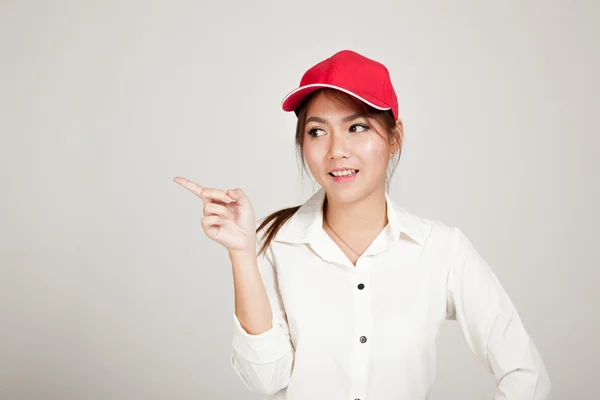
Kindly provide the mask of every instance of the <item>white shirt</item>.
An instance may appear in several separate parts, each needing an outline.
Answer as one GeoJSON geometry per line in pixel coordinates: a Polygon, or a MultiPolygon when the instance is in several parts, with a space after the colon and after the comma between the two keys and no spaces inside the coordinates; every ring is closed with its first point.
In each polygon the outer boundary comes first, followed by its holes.
{"type": "MultiPolygon", "coordinates": [[[[418,217],[398,205],[386,194],[388,223],[354,265],[322,228],[322,207],[326,192],[321,188],[283,225],[263,256],[258,257],[259,268],[273,311],[273,328],[259,335],[247,334],[234,313],[231,363],[238,376],[251,391],[265,394],[265,399],[292,400],[322,399],[333,400],[420,400],[426,398],[434,380],[436,361],[435,341],[441,325],[447,319],[457,319],[468,347],[487,364],[497,383],[494,399],[519,400],[545,399],[550,387],[550,381],[542,361],[515,308],[490,268],[461,230],[438,221],[418,217]]],[[[257,250],[261,243],[263,231],[258,234],[257,250]]]]}

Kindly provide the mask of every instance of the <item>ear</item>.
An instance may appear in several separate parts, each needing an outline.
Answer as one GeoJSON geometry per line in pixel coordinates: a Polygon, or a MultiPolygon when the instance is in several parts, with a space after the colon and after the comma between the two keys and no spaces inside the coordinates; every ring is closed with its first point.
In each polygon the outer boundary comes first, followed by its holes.
{"type": "Polygon", "coordinates": [[[403,142],[404,136],[403,126],[402,122],[399,118],[396,122],[396,126],[394,130],[394,137],[393,135],[390,151],[390,159],[400,150],[403,142]]]}

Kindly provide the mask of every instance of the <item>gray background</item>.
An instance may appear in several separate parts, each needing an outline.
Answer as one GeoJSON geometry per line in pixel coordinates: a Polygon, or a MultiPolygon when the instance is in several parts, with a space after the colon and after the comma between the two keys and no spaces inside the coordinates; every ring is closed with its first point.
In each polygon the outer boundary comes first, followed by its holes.
{"type": "MultiPolygon", "coordinates": [[[[398,94],[406,138],[402,158],[391,186],[391,196],[411,212],[461,227],[500,278],[540,350],[553,381],[553,399],[598,399],[600,320],[598,229],[600,196],[598,186],[600,59],[600,4],[596,1],[409,2],[308,0],[259,2],[135,1],[104,2],[58,1],[0,1],[0,137],[0,399],[259,399],[245,389],[229,365],[233,302],[231,269],[225,249],[203,236],[201,200],[171,181],[178,174],[210,187],[243,188],[253,202],[257,218],[282,207],[301,204],[316,188],[309,178],[301,182],[293,142],[295,115],[279,110],[282,97],[297,86],[305,69],[345,47],[387,64],[398,94]]],[[[439,368],[431,399],[490,399],[494,382],[464,344],[457,323],[446,323],[439,337],[439,368]]]]}

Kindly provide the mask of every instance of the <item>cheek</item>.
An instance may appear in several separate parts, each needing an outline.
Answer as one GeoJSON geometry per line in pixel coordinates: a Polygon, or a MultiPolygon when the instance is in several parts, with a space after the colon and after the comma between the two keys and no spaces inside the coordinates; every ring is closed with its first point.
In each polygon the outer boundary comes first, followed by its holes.
{"type": "Polygon", "coordinates": [[[382,145],[380,140],[368,140],[359,146],[361,155],[362,158],[367,159],[376,164],[380,163],[383,161],[387,163],[387,152],[386,148],[382,145]]]}
{"type": "Polygon", "coordinates": [[[316,167],[318,167],[322,163],[323,157],[323,150],[318,146],[311,145],[305,143],[303,149],[304,158],[306,163],[311,170],[316,167]]]}
{"type": "Polygon", "coordinates": [[[315,150],[314,146],[308,145],[305,142],[303,149],[304,159],[305,157],[306,162],[311,163],[315,158],[315,150]]]}

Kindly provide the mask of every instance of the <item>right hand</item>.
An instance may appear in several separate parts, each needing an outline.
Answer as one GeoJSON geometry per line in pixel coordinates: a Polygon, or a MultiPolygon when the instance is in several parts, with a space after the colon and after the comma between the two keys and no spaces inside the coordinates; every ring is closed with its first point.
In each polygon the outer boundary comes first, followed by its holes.
{"type": "Polygon", "coordinates": [[[255,216],[251,202],[241,189],[237,189],[224,191],[219,189],[203,187],[185,178],[177,177],[173,180],[202,199],[204,203],[204,215],[202,219],[202,226],[206,236],[222,245],[230,251],[249,251],[253,253],[256,251],[256,223],[255,216]]]}

